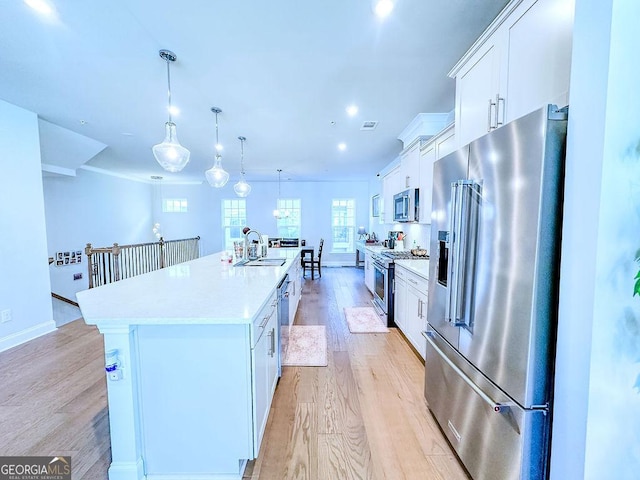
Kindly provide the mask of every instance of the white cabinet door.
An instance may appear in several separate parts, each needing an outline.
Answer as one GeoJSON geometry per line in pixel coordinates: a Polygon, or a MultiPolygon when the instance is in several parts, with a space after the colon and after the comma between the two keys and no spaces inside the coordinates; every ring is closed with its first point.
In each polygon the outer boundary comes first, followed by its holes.
{"type": "Polygon", "coordinates": [[[421,174],[420,169],[420,142],[418,141],[402,154],[401,162],[400,183],[400,191],[412,188],[420,188],[420,178],[421,174]]]}
{"type": "Polygon", "coordinates": [[[401,176],[401,169],[398,167],[386,175],[383,180],[384,223],[393,223],[393,215],[394,211],[393,204],[393,196],[403,190],[404,180],[401,176]]]}
{"type": "Polygon", "coordinates": [[[278,354],[277,350],[278,320],[277,310],[274,296],[266,307],[260,312],[258,323],[262,327],[256,330],[261,332],[259,338],[252,351],[253,390],[254,430],[254,454],[257,458],[266,426],[272,399],[278,376],[278,354]]]}
{"type": "Polygon", "coordinates": [[[458,74],[456,78],[456,130],[455,134],[459,145],[465,145],[471,141],[487,133],[495,123],[496,105],[491,106],[496,100],[496,96],[499,92],[499,82],[501,57],[500,46],[492,41],[488,41],[476,54],[472,56],[469,62],[458,74]]]}
{"type": "Polygon", "coordinates": [[[405,330],[407,318],[407,285],[405,281],[404,271],[399,268],[395,268],[394,289],[394,320],[397,326],[403,331],[405,330]]]}
{"type": "Polygon", "coordinates": [[[526,114],[548,103],[554,103],[564,107],[568,102],[572,44],[574,0],[524,0],[520,2],[511,2],[490,28],[496,30],[484,32],[481,45],[474,44],[471,51],[478,49],[451,71],[456,78],[456,144],[462,146],[490,131],[526,114]]]}
{"type": "Polygon", "coordinates": [[[410,284],[407,284],[407,320],[406,324],[405,335],[424,360],[426,353],[426,341],[422,335],[422,333],[426,328],[427,295],[410,284]]]}
{"type": "Polygon", "coordinates": [[[433,183],[433,165],[436,158],[436,146],[435,142],[431,142],[420,150],[420,190],[419,194],[420,204],[420,216],[419,223],[427,224],[431,224],[432,197],[433,183]]]}
{"type": "Polygon", "coordinates": [[[456,141],[454,124],[446,128],[437,138],[435,141],[435,158],[436,160],[441,158],[456,150],[459,147],[456,141]]]}
{"type": "Polygon", "coordinates": [[[518,118],[548,103],[558,103],[560,107],[568,104],[568,94],[571,64],[574,0],[537,0],[533,6],[526,5],[516,10],[509,25],[506,41],[508,46],[508,71],[505,79],[506,85],[502,87],[506,101],[506,122],[518,118]]]}

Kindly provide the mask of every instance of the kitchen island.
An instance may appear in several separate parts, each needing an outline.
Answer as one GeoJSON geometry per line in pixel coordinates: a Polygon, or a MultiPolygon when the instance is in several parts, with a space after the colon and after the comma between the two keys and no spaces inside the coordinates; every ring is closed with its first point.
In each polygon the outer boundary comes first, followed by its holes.
{"type": "Polygon", "coordinates": [[[284,258],[283,266],[237,266],[221,261],[222,255],[216,254],[78,293],[77,297],[85,322],[96,325],[103,335],[108,369],[107,377],[112,456],[109,480],[241,479],[247,460],[257,457],[277,379],[279,357],[276,345],[279,332],[276,289],[287,273],[299,271],[300,249],[270,249],[268,257],[284,258]]]}

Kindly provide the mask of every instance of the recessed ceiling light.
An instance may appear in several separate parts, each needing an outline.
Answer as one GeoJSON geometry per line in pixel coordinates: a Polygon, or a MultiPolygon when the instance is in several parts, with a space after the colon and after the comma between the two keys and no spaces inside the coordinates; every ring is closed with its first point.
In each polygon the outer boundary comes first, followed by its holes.
{"type": "Polygon", "coordinates": [[[394,7],[394,0],[374,0],[373,7],[374,12],[379,18],[383,19],[387,17],[392,11],[394,7]]]}
{"type": "Polygon", "coordinates": [[[338,144],[338,149],[341,151],[345,151],[347,147],[347,145],[343,142],[338,144]]]}
{"type": "Polygon", "coordinates": [[[41,14],[48,15],[52,13],[52,8],[46,1],[42,0],[23,0],[27,5],[41,14]]]}
{"type": "Polygon", "coordinates": [[[352,117],[356,115],[358,112],[358,107],[355,105],[349,105],[346,109],[347,114],[352,117]]]}

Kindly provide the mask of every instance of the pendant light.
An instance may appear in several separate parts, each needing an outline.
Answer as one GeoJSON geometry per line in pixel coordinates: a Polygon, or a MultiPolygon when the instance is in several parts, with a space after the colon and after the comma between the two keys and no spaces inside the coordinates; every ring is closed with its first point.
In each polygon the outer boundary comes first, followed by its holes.
{"type": "Polygon", "coordinates": [[[214,166],[205,172],[205,175],[208,182],[212,187],[219,188],[223,187],[228,181],[229,177],[229,173],[222,168],[221,161],[222,157],[220,153],[222,147],[219,142],[218,131],[218,114],[222,112],[221,108],[213,107],[210,110],[215,113],[216,121],[215,127],[216,129],[216,143],[215,148],[216,152],[214,162],[214,166]]]}
{"type": "MultiPolygon", "coordinates": [[[[287,218],[289,217],[290,213],[287,209],[283,210],[275,209],[273,212],[273,214],[276,219],[287,218]]],[[[282,169],[277,169],[278,175],[278,200],[280,199],[281,193],[281,175],[282,169]]]]}
{"type": "Polygon", "coordinates": [[[246,139],[243,135],[238,137],[241,143],[241,177],[239,181],[234,185],[234,191],[238,197],[246,197],[250,194],[251,190],[251,186],[246,182],[245,177],[245,173],[243,163],[244,151],[243,146],[246,139]]]}
{"type": "Polygon", "coordinates": [[[154,156],[159,164],[167,171],[172,172],[179,172],[186,166],[190,158],[190,151],[181,145],[178,140],[176,130],[176,125],[172,120],[171,90],[170,81],[170,62],[174,62],[177,58],[175,54],[168,50],[159,50],[160,57],[166,61],[167,67],[168,99],[168,111],[169,115],[168,122],[165,123],[165,137],[162,143],[153,146],[152,149],[154,156]]]}

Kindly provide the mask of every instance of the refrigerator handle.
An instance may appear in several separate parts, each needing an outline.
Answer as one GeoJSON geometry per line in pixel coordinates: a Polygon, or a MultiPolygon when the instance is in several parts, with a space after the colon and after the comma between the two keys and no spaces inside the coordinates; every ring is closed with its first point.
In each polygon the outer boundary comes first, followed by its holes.
{"type": "Polygon", "coordinates": [[[465,326],[471,328],[471,320],[468,313],[464,311],[465,307],[464,303],[467,298],[466,291],[466,279],[469,277],[473,278],[473,270],[475,266],[475,256],[477,237],[477,221],[480,202],[475,200],[475,196],[479,195],[479,185],[472,181],[465,180],[459,182],[459,196],[458,201],[460,205],[460,216],[457,227],[457,234],[458,242],[455,254],[457,256],[456,269],[455,303],[453,305],[453,319],[456,326],[465,326]]]}
{"type": "Polygon", "coordinates": [[[445,304],[445,320],[449,323],[455,322],[455,314],[456,310],[455,306],[457,301],[458,273],[459,235],[459,224],[462,212],[461,211],[462,206],[459,197],[461,181],[451,183],[451,206],[449,232],[449,250],[447,270],[447,296],[445,304]]]}
{"type": "Polygon", "coordinates": [[[450,360],[447,356],[435,343],[432,339],[435,333],[427,330],[423,335],[427,341],[438,355],[483,401],[489,405],[494,413],[506,413],[509,409],[509,405],[503,404],[495,401],[490,397],[479,387],[458,367],[450,360]]]}

